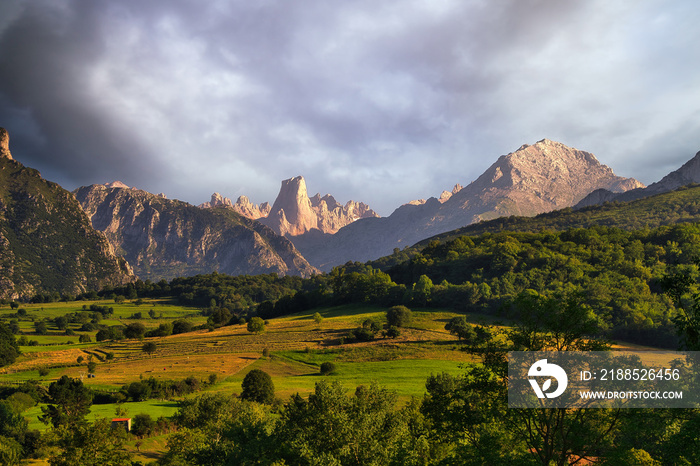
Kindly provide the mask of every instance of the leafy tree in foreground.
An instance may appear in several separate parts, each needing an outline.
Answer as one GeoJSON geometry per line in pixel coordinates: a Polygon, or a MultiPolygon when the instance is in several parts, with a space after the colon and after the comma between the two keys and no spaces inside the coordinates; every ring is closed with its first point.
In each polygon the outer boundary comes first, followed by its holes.
{"type": "Polygon", "coordinates": [[[49,444],[58,449],[49,457],[49,465],[54,466],[131,466],[131,456],[124,448],[126,432],[120,429],[112,429],[107,419],[101,419],[92,424],[88,423],[82,423],[72,426],[62,425],[53,428],[47,435],[49,444]]]}
{"type": "Polygon", "coordinates": [[[266,406],[241,400],[237,398],[220,394],[207,394],[200,397],[184,400],[176,418],[181,429],[169,438],[168,451],[159,464],[177,466],[195,464],[234,464],[238,465],[267,464],[285,464],[276,462],[278,443],[271,435],[276,422],[266,406]]]}
{"type": "Polygon", "coordinates": [[[253,369],[243,378],[242,387],[241,399],[251,401],[268,404],[274,402],[274,385],[270,376],[265,372],[259,369],[253,369]]]}
{"type": "Polygon", "coordinates": [[[83,385],[82,381],[78,379],[73,379],[65,375],[57,381],[50,384],[48,392],[52,403],[42,408],[43,415],[40,419],[46,423],[50,423],[55,427],[61,425],[68,426],[72,426],[83,422],[84,418],[89,412],[93,396],[91,391],[83,385]]]}
{"type": "MultiPolygon", "coordinates": [[[[700,351],[700,293],[693,290],[694,280],[687,271],[675,271],[667,274],[662,280],[661,284],[666,294],[671,297],[678,311],[677,315],[672,318],[680,338],[682,350],[693,351],[700,351]]],[[[700,267],[700,262],[696,262],[700,267]]]]}
{"type": "Polygon", "coordinates": [[[19,346],[15,339],[14,335],[8,326],[0,321],[0,367],[14,363],[20,352],[19,346]]]}
{"type": "Polygon", "coordinates": [[[563,465],[597,456],[613,449],[614,434],[619,430],[620,409],[514,409],[507,406],[507,351],[572,351],[603,350],[609,347],[606,341],[594,338],[599,329],[596,317],[574,296],[550,298],[530,292],[521,294],[513,303],[510,316],[514,321],[513,327],[505,330],[481,331],[470,351],[481,356],[484,364],[470,365],[462,376],[454,377],[446,374],[431,377],[427,383],[428,394],[423,404],[423,412],[433,421],[439,436],[457,444],[456,459],[465,464],[489,464],[526,463],[533,460],[538,464],[552,464],[563,465]]]}
{"type": "Polygon", "coordinates": [[[288,464],[378,465],[401,465],[430,464],[431,453],[425,441],[426,430],[414,402],[402,409],[396,409],[397,394],[373,383],[370,387],[359,386],[353,396],[348,396],[344,388],[337,382],[320,381],[316,384],[315,391],[305,400],[299,395],[294,396],[283,411],[280,426],[276,436],[282,447],[282,453],[288,464]]]}
{"type": "Polygon", "coordinates": [[[23,453],[22,447],[15,439],[2,436],[0,436],[0,464],[8,466],[13,466],[21,464],[23,453]]]}

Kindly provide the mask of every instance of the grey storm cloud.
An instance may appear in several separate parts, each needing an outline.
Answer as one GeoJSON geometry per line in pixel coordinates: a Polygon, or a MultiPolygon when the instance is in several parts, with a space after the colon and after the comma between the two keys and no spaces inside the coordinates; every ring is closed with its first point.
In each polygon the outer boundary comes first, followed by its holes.
{"type": "Polygon", "coordinates": [[[68,188],[116,180],[198,204],[216,190],[232,198],[245,193],[256,202],[273,201],[281,180],[303,173],[310,190],[367,202],[384,215],[408,200],[436,195],[456,183],[468,184],[502,154],[545,137],[591,152],[622,176],[634,176],[646,183],[656,181],[700,150],[700,56],[698,24],[700,5],[692,1],[610,1],[564,2],[557,0],[445,1],[195,1],[5,0],[0,8],[0,125],[10,130],[14,157],[68,188]]]}

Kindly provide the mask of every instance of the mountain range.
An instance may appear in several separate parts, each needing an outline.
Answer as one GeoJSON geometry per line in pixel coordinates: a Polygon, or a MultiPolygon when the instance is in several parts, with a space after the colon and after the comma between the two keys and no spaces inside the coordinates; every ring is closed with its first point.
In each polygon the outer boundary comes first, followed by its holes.
{"type": "Polygon", "coordinates": [[[233,275],[270,273],[298,275],[307,277],[317,272],[294,247],[291,242],[260,223],[245,217],[225,206],[200,208],[178,200],[172,200],[140,190],[120,185],[93,185],[80,188],[73,193],[89,217],[94,228],[104,233],[117,252],[123,256],[134,268],[137,275],[143,279],[159,280],[216,271],[233,275]]]}
{"type": "MultiPolygon", "coordinates": [[[[387,217],[380,217],[365,203],[351,200],[342,205],[331,194],[308,196],[305,179],[300,175],[283,181],[275,202],[256,205],[243,195],[234,202],[215,192],[209,202],[196,206],[130,187],[120,182],[82,187],[71,194],[12,159],[7,132],[3,130],[0,148],[3,184],[0,194],[0,260],[4,268],[0,274],[0,296],[25,296],[44,291],[75,292],[135,280],[132,267],[138,278],[156,280],[216,271],[234,275],[268,273],[308,276],[350,261],[366,262],[391,254],[433,236],[491,219],[533,215],[610,199],[638,198],[673,189],[688,182],[700,180],[700,154],[679,169],[648,187],[631,178],[618,177],[592,154],[545,139],[502,156],[473,182],[444,191],[439,197],[407,202],[387,217]],[[53,244],[80,265],[60,279],[49,277],[61,268],[51,262],[61,256],[46,245],[53,244]],[[50,229],[37,236],[22,233],[50,229]],[[82,254],[73,246],[80,237],[82,254]],[[86,257],[99,257],[99,267],[86,257]],[[90,237],[90,245],[81,239],[90,237]]],[[[62,265],[68,259],[58,258],[62,265]]]]}
{"type": "Polygon", "coordinates": [[[343,228],[333,235],[320,235],[314,232],[292,238],[293,243],[311,263],[322,270],[350,261],[364,262],[392,253],[393,249],[407,247],[425,238],[484,220],[513,215],[529,216],[574,205],[595,189],[604,188],[618,193],[645,186],[635,179],[616,176],[610,168],[599,163],[593,154],[570,148],[560,143],[544,139],[533,145],[523,145],[517,151],[502,156],[476,180],[456,192],[443,201],[433,197],[422,203],[409,203],[398,208],[389,217],[360,220],[343,228]]]}

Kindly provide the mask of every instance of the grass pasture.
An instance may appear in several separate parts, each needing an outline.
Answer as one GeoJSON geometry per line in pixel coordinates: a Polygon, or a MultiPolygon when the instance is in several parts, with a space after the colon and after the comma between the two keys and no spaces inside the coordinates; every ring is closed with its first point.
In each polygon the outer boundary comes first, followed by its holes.
{"type": "MultiPolygon", "coordinates": [[[[312,392],[317,382],[324,379],[340,381],[350,394],[360,385],[375,383],[396,391],[402,403],[423,395],[427,376],[445,371],[456,375],[470,358],[459,350],[456,337],[444,330],[445,323],[457,314],[440,310],[415,311],[411,327],[401,329],[401,335],[393,340],[378,336],[374,341],[341,344],[341,339],[368,318],[385,325],[385,309],[374,306],[350,305],[326,308],[269,320],[265,332],[258,334],[249,333],[245,325],[232,325],[209,331],[205,329],[177,335],[139,340],[96,342],[92,331],[93,343],[78,343],[79,324],[68,325],[77,335],[68,336],[50,325],[48,335],[35,335],[32,319],[53,318],[82,310],[82,303],[53,303],[38,305],[26,305],[27,314],[19,323],[28,340],[38,340],[39,346],[21,346],[22,354],[14,364],[0,369],[0,383],[17,383],[29,380],[39,380],[46,385],[64,375],[82,379],[87,386],[100,390],[117,391],[126,384],[150,378],[180,380],[192,376],[206,382],[213,373],[217,381],[214,385],[202,384],[209,392],[240,393],[242,380],[251,369],[258,368],[271,374],[279,399],[286,400],[295,393],[306,395],[312,392]],[[320,364],[331,360],[338,370],[326,376],[320,375],[320,364]],[[96,363],[95,378],[87,378],[87,362],[90,357],[96,363]],[[157,347],[152,354],[144,353],[143,346],[146,341],[154,341],[157,347]],[[317,311],[325,318],[319,325],[311,317],[317,311]],[[48,375],[40,376],[38,369],[49,369],[48,375]],[[269,357],[262,357],[265,349],[269,357]],[[82,356],[82,364],[76,361],[82,356]]],[[[103,323],[117,325],[140,321],[149,329],[163,322],[185,317],[197,325],[206,322],[200,311],[166,302],[146,302],[140,306],[128,302],[120,305],[104,301],[95,304],[114,308],[114,316],[103,323]],[[148,309],[155,309],[158,319],[148,319],[148,309]],[[147,317],[137,320],[130,318],[136,311],[147,317]]],[[[177,412],[177,400],[151,400],[137,403],[122,403],[129,417],[144,413],[154,418],[171,416],[177,412]]],[[[136,439],[126,445],[135,455],[134,459],[147,463],[154,461],[165,451],[169,433],[144,440],[136,447],[136,439]]],[[[117,404],[93,405],[89,419],[115,417],[117,404]]],[[[42,409],[38,405],[24,413],[33,429],[45,430],[46,426],[38,420],[42,409]]],[[[9,320],[17,312],[0,307],[0,319],[9,320]]],[[[477,316],[467,316],[470,322],[479,323],[477,316]]]]}
{"type": "MultiPolygon", "coordinates": [[[[415,312],[413,325],[395,339],[378,338],[370,342],[340,344],[341,338],[368,318],[384,324],[386,310],[377,306],[346,305],[307,312],[270,320],[265,333],[250,334],[244,325],[225,326],[212,331],[202,330],[166,337],[108,342],[77,343],[78,336],[57,335],[56,329],[49,328],[50,335],[27,334],[27,338],[40,341],[39,346],[21,346],[23,354],[13,365],[0,369],[0,381],[8,382],[39,379],[47,383],[63,376],[82,377],[85,384],[96,388],[116,389],[131,382],[150,377],[177,380],[192,376],[205,380],[215,373],[221,389],[240,391],[240,382],[251,367],[260,367],[271,372],[282,396],[312,390],[320,364],[326,360],[334,361],[339,369],[337,374],[331,376],[350,384],[369,383],[363,373],[377,373],[376,380],[390,388],[398,380],[415,379],[414,387],[401,389],[403,394],[416,394],[419,390],[415,384],[424,382],[427,368],[454,370],[467,359],[463,353],[455,351],[457,339],[444,330],[444,323],[457,314],[436,310],[415,312]],[[97,365],[95,378],[87,379],[87,361],[91,358],[97,365]],[[144,340],[156,342],[156,351],[149,355],[142,351],[144,340]],[[318,311],[324,318],[320,324],[315,323],[311,316],[318,311]],[[379,363],[378,367],[363,371],[362,364],[379,363]],[[37,374],[40,368],[49,368],[49,374],[42,378],[37,374]],[[271,355],[270,359],[261,358],[265,348],[271,355]],[[105,357],[108,353],[114,354],[111,361],[105,357]],[[82,355],[83,363],[76,362],[82,355]]],[[[149,327],[155,327],[167,318],[171,320],[186,316],[197,324],[206,321],[204,316],[193,317],[197,309],[178,306],[166,301],[147,300],[140,306],[127,302],[118,305],[108,301],[98,301],[93,304],[114,307],[115,322],[130,323],[134,311],[147,316],[149,309],[154,309],[160,318],[139,320],[149,327]]],[[[52,318],[79,311],[93,303],[70,302],[45,304],[23,305],[28,315],[21,321],[23,330],[32,330],[30,318],[52,318]]],[[[17,312],[0,308],[0,317],[11,318],[17,312]]],[[[476,322],[476,317],[468,316],[469,320],[476,322]]]]}

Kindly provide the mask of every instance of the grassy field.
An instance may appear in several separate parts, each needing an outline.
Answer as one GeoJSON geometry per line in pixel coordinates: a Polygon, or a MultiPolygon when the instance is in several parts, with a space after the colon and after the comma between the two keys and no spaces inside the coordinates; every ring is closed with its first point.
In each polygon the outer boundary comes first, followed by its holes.
{"type": "MultiPolygon", "coordinates": [[[[227,326],[210,331],[200,330],[166,337],[93,343],[77,343],[78,335],[66,336],[51,328],[48,335],[35,335],[31,318],[52,318],[81,310],[84,302],[26,305],[27,316],[20,323],[28,339],[40,341],[40,346],[22,346],[23,355],[12,365],[0,369],[0,383],[16,383],[36,379],[47,385],[65,375],[81,379],[88,387],[115,392],[126,384],[148,378],[179,380],[193,376],[205,382],[214,374],[217,382],[213,385],[201,384],[208,391],[240,394],[242,378],[252,369],[262,369],[271,375],[278,398],[284,401],[297,392],[304,396],[313,391],[316,383],[324,378],[340,381],[350,394],[360,385],[368,385],[375,382],[396,392],[401,402],[424,395],[427,376],[443,372],[458,374],[472,361],[467,353],[460,351],[458,339],[443,328],[452,317],[460,314],[439,309],[414,310],[411,326],[401,329],[401,335],[394,339],[379,337],[369,342],[342,344],[341,338],[368,318],[384,325],[386,309],[374,306],[352,305],[325,308],[269,320],[266,331],[260,334],[249,333],[244,325],[227,326]],[[336,371],[326,376],[319,374],[322,362],[334,362],[336,371]],[[95,378],[86,378],[88,358],[96,362],[95,378]],[[149,355],[142,350],[145,341],[156,342],[156,351],[149,355]],[[316,311],[324,317],[319,325],[312,319],[316,311]],[[41,377],[39,369],[48,369],[48,373],[41,377]]],[[[197,325],[207,321],[197,309],[178,306],[170,302],[146,300],[140,307],[132,303],[116,304],[99,300],[98,305],[114,307],[114,318],[107,322],[115,325],[139,321],[151,329],[166,321],[185,317],[197,325]],[[155,309],[158,319],[129,319],[137,311],[148,317],[149,309],[155,309]]],[[[155,418],[171,416],[177,412],[178,400],[150,400],[145,402],[120,404],[130,417],[143,413],[155,418]]],[[[168,434],[143,440],[137,447],[135,439],[128,446],[138,460],[148,464],[166,450],[168,434]]],[[[115,417],[117,404],[93,405],[89,419],[115,417]]],[[[38,420],[42,409],[38,406],[24,412],[32,427],[43,431],[47,427],[38,420]]],[[[484,316],[466,314],[466,318],[471,324],[494,323],[484,316]]],[[[16,311],[0,307],[0,320],[12,319],[16,311]]],[[[618,345],[617,350],[640,350],[640,347],[618,345]]]]}
{"type": "MultiPolygon", "coordinates": [[[[47,384],[63,376],[82,377],[85,384],[100,389],[117,390],[126,384],[148,377],[178,381],[191,375],[205,381],[214,373],[220,382],[216,390],[239,391],[242,377],[255,366],[270,372],[283,398],[297,392],[306,393],[313,389],[321,363],[328,360],[336,363],[338,370],[334,377],[350,387],[368,383],[374,380],[407,396],[422,395],[425,378],[432,372],[459,370],[459,365],[468,361],[463,352],[456,351],[456,338],[444,330],[444,325],[455,313],[438,310],[415,312],[412,325],[396,339],[379,338],[372,342],[340,344],[342,337],[369,318],[384,324],[386,310],[372,306],[348,305],[317,310],[325,319],[319,324],[314,323],[311,311],[271,320],[263,334],[250,334],[244,325],[227,326],[212,331],[202,330],[166,337],[144,339],[156,342],[156,351],[150,355],[142,352],[143,340],[124,340],[116,342],[77,343],[78,336],[58,335],[56,329],[50,329],[50,335],[26,335],[28,339],[39,340],[40,346],[21,346],[23,354],[13,365],[0,369],[0,382],[18,382],[35,379],[47,384]],[[87,362],[90,358],[97,363],[96,378],[87,378],[87,362]],[[48,369],[48,374],[40,377],[39,369],[48,369]],[[263,358],[262,353],[267,348],[270,358],[263,358]],[[105,358],[109,352],[113,355],[112,361],[105,358]]],[[[132,303],[115,304],[107,301],[99,301],[94,304],[114,307],[115,322],[133,322],[128,317],[140,310],[145,316],[150,308],[163,318],[139,320],[149,327],[155,327],[166,319],[170,320],[187,316],[196,323],[205,322],[204,316],[191,317],[200,311],[166,302],[146,300],[140,307],[132,303]]],[[[74,302],[30,305],[22,306],[27,312],[25,319],[52,318],[79,311],[93,303],[74,302]]],[[[5,307],[0,312],[5,319],[12,318],[16,311],[5,307]]],[[[22,330],[34,331],[30,320],[22,320],[22,330]]],[[[467,316],[470,321],[477,322],[479,317],[467,316]]]]}
{"type": "MultiPolygon", "coordinates": [[[[93,337],[93,343],[78,343],[79,324],[68,325],[77,334],[70,336],[50,325],[48,335],[35,335],[32,319],[53,318],[82,310],[83,302],[22,305],[27,314],[18,322],[28,340],[36,340],[40,345],[20,347],[23,353],[13,365],[0,369],[0,383],[15,383],[36,379],[47,385],[65,375],[82,379],[87,386],[100,390],[117,391],[126,384],[148,378],[179,380],[192,376],[206,382],[215,373],[217,382],[206,390],[224,393],[240,393],[242,380],[251,369],[258,368],[271,374],[278,398],[285,400],[295,393],[305,395],[313,391],[316,383],[324,377],[341,382],[350,394],[359,385],[368,385],[374,382],[396,391],[401,401],[424,395],[426,377],[439,372],[460,373],[462,365],[471,362],[465,352],[458,351],[458,339],[444,330],[444,324],[457,314],[440,310],[414,312],[412,326],[401,330],[401,335],[394,339],[379,338],[370,342],[341,344],[341,338],[368,318],[385,324],[385,309],[373,306],[351,305],[321,309],[270,320],[264,333],[250,334],[244,325],[227,326],[212,331],[202,330],[166,337],[94,343],[94,332],[86,332],[93,337]],[[326,376],[320,375],[320,365],[327,361],[335,362],[336,372],[326,376]],[[94,378],[87,378],[87,361],[91,357],[97,364],[94,378]],[[157,350],[150,355],[141,350],[145,341],[155,341],[157,350]],[[318,311],[324,318],[319,325],[313,320],[312,314],[318,311]],[[48,369],[48,374],[40,376],[39,369],[48,369]],[[114,356],[110,361],[105,356],[110,353],[114,356]],[[267,350],[268,356],[263,358],[263,350],[267,350]]],[[[153,328],[166,321],[184,317],[198,325],[206,322],[199,310],[175,305],[166,301],[145,301],[140,307],[132,303],[116,304],[98,300],[97,305],[114,307],[114,317],[102,322],[109,325],[126,324],[136,321],[142,322],[147,328],[153,328]],[[149,309],[154,309],[158,318],[130,319],[136,311],[147,317],[149,309]]],[[[155,418],[171,416],[177,412],[178,401],[149,400],[144,402],[120,404],[130,417],[143,413],[155,418]]],[[[134,440],[128,445],[137,460],[147,463],[157,458],[166,448],[168,434],[143,440],[138,449],[134,440]]],[[[115,416],[117,404],[93,405],[89,419],[115,416]]],[[[42,408],[38,405],[24,413],[33,429],[46,430],[46,426],[38,420],[42,408]]],[[[0,320],[16,319],[16,310],[0,307],[0,320]]],[[[478,323],[483,317],[467,315],[469,322],[478,323]]]]}
{"type": "MultiPolygon", "coordinates": [[[[108,404],[92,405],[90,412],[86,419],[92,420],[104,418],[114,418],[118,406],[126,411],[126,417],[133,417],[139,414],[149,414],[154,420],[161,416],[166,417],[172,417],[177,411],[178,407],[178,403],[174,401],[148,400],[149,401],[123,403],[119,405],[115,404],[108,404]]],[[[41,404],[28,410],[23,413],[24,417],[29,420],[29,428],[43,431],[48,427],[38,419],[42,415],[41,404]]]]}

